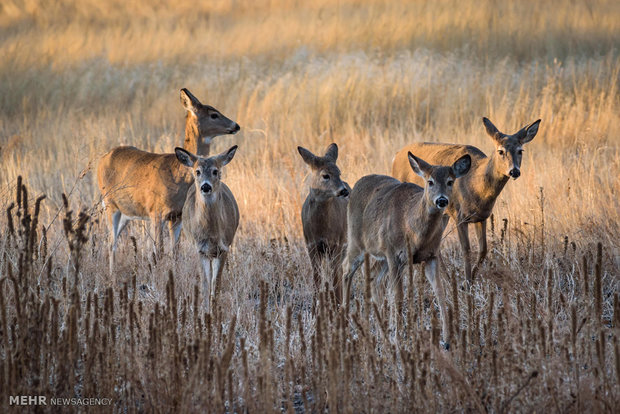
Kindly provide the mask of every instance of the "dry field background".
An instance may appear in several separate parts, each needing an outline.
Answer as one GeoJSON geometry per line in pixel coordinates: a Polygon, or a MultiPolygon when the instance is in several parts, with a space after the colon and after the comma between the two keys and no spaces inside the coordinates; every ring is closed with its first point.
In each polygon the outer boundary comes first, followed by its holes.
{"type": "Polygon", "coordinates": [[[620,241],[620,4],[616,1],[355,1],[186,1],[3,0],[0,7],[0,202],[3,213],[0,246],[0,407],[8,406],[8,395],[109,397],[120,411],[357,411],[610,411],[620,403],[619,307],[620,241]],[[365,280],[358,274],[354,315],[342,315],[325,292],[318,313],[312,314],[312,280],[301,232],[300,214],[306,169],[295,148],[298,144],[318,153],[337,141],[343,178],[352,185],[364,174],[389,172],[392,156],[405,142],[428,140],[474,144],[488,154],[493,148],[480,119],[486,116],[508,134],[541,117],[540,133],[525,149],[521,179],[510,181],[496,203],[489,258],[472,292],[461,290],[462,260],[453,226],[449,226],[443,246],[443,276],[450,304],[451,352],[439,351],[432,292],[416,266],[406,273],[405,312],[396,316],[391,290],[379,288],[370,301],[365,280]],[[155,152],[169,152],[182,143],[184,116],[178,94],[183,86],[240,124],[240,134],[216,138],[213,153],[237,144],[241,147],[223,178],[237,197],[242,221],[220,291],[218,311],[206,316],[195,306],[199,267],[189,243],[182,237],[179,257],[152,262],[146,225],[131,223],[120,248],[119,286],[113,286],[107,274],[107,239],[94,172],[98,157],[116,145],[129,144],[155,152]],[[17,197],[19,175],[28,189],[28,208],[17,197]],[[22,220],[43,193],[38,220],[22,220]]]}

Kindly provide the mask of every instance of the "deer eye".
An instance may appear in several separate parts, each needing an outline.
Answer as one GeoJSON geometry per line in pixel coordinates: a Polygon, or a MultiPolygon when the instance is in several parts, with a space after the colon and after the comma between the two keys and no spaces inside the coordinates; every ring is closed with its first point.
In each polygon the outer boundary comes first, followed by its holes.
{"type": "Polygon", "coordinates": [[[447,182],[447,186],[450,187],[452,187],[454,182],[454,181],[451,180],[447,182]]]}
{"type": "Polygon", "coordinates": [[[323,174],[322,177],[324,180],[329,180],[330,178],[331,177],[327,174],[323,174]]]}
{"type": "Polygon", "coordinates": [[[219,118],[219,115],[217,113],[213,113],[210,115],[211,119],[215,119],[219,118]]]}
{"type": "Polygon", "coordinates": [[[435,186],[434,185],[434,181],[432,180],[428,180],[428,183],[429,187],[435,186]]]}
{"type": "Polygon", "coordinates": [[[218,174],[218,170],[216,169],[214,169],[212,173],[214,175],[212,176],[217,176],[218,174]]]}
{"type": "Polygon", "coordinates": [[[504,150],[500,149],[499,151],[498,149],[498,152],[500,156],[504,156],[505,153],[504,150]]]}
{"type": "Polygon", "coordinates": [[[519,155],[522,155],[523,153],[523,149],[519,149],[518,152],[519,155]]]}
{"type": "Polygon", "coordinates": [[[200,176],[201,172],[200,170],[196,170],[196,176],[200,176]]]}

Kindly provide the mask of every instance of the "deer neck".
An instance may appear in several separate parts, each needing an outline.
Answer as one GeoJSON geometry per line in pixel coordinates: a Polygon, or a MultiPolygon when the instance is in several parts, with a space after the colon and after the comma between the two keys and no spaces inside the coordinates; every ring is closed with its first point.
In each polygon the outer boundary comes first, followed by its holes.
{"type": "Polygon", "coordinates": [[[196,214],[194,215],[200,222],[200,227],[213,230],[219,227],[221,212],[221,204],[220,200],[222,196],[220,191],[215,192],[213,195],[205,200],[200,194],[200,189],[197,188],[195,194],[195,210],[196,214]]]}
{"type": "Polygon", "coordinates": [[[509,179],[500,170],[496,157],[494,155],[483,160],[471,168],[474,168],[464,177],[459,179],[468,191],[473,193],[475,199],[484,204],[489,203],[493,203],[499,195],[509,179]]]}
{"type": "Polygon", "coordinates": [[[415,232],[418,237],[414,237],[416,240],[420,235],[424,240],[427,235],[434,233],[436,229],[444,214],[442,210],[437,209],[427,197],[426,192],[423,193],[422,198],[410,212],[408,215],[407,225],[409,234],[415,232]]]}
{"type": "Polygon", "coordinates": [[[208,156],[210,152],[210,147],[213,137],[201,137],[195,116],[188,112],[186,116],[185,136],[184,143],[184,148],[188,151],[195,154],[203,156],[208,156]]]}
{"type": "Polygon", "coordinates": [[[489,196],[496,198],[500,193],[508,181],[510,179],[502,171],[498,163],[498,159],[495,154],[488,159],[487,164],[484,175],[485,179],[485,187],[490,190],[489,196]]]}

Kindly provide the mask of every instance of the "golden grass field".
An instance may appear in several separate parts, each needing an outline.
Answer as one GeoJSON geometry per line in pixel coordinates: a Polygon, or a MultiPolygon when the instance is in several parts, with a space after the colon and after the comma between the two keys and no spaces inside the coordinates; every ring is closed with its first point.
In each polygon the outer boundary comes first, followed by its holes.
{"type": "Polygon", "coordinates": [[[0,8],[0,198],[2,235],[0,242],[0,407],[10,410],[9,395],[112,398],[115,411],[309,412],[514,411],[559,412],[614,411],[620,402],[619,304],[620,240],[620,3],[609,0],[496,1],[280,0],[233,1],[3,0],[0,8]],[[508,134],[541,117],[539,133],[525,148],[520,179],[509,182],[496,203],[488,258],[472,290],[462,289],[463,262],[453,224],[449,225],[441,249],[453,339],[449,353],[437,348],[437,315],[432,292],[416,265],[406,276],[405,314],[396,315],[392,290],[380,287],[370,298],[364,277],[357,276],[354,313],[345,315],[335,305],[329,292],[322,293],[318,312],[312,313],[313,279],[302,236],[300,210],[308,189],[303,185],[307,170],[296,149],[299,144],[319,154],[333,141],[339,144],[342,176],[351,186],[366,173],[389,173],[393,155],[406,143],[422,140],[473,144],[488,154],[494,149],[481,121],[483,115],[508,134]],[[201,270],[192,246],[182,235],[179,255],[152,262],[149,228],[137,220],[129,225],[119,248],[118,286],[113,284],[107,272],[107,234],[95,174],[98,157],[122,143],[157,152],[171,152],[183,142],[184,112],[178,97],[183,86],[242,126],[240,134],[215,138],[212,154],[239,144],[236,158],[226,167],[224,179],[237,198],[242,218],[213,314],[203,314],[196,295],[201,270]],[[17,199],[19,175],[27,189],[28,206],[17,199]],[[44,193],[37,221],[23,220],[44,193]]]}

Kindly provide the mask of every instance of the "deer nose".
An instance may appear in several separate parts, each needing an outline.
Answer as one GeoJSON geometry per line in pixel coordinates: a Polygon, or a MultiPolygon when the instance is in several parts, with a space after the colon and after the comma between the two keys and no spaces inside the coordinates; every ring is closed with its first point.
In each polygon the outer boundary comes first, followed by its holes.
{"type": "Polygon", "coordinates": [[[207,194],[211,192],[212,190],[212,186],[208,183],[203,183],[201,186],[201,190],[202,192],[207,194]]]}
{"type": "Polygon", "coordinates": [[[229,130],[229,133],[234,134],[240,130],[240,126],[236,123],[235,123],[234,127],[229,130]]]}
{"type": "Polygon", "coordinates": [[[514,168],[509,171],[509,176],[513,178],[514,179],[518,178],[520,175],[520,170],[516,168],[514,168]]]}
{"type": "Polygon", "coordinates": [[[445,197],[441,196],[443,197],[439,197],[436,201],[436,206],[441,209],[445,208],[449,204],[449,200],[445,197]]]}
{"type": "Polygon", "coordinates": [[[345,188],[343,188],[338,194],[339,197],[347,197],[349,195],[349,191],[345,188]]]}

